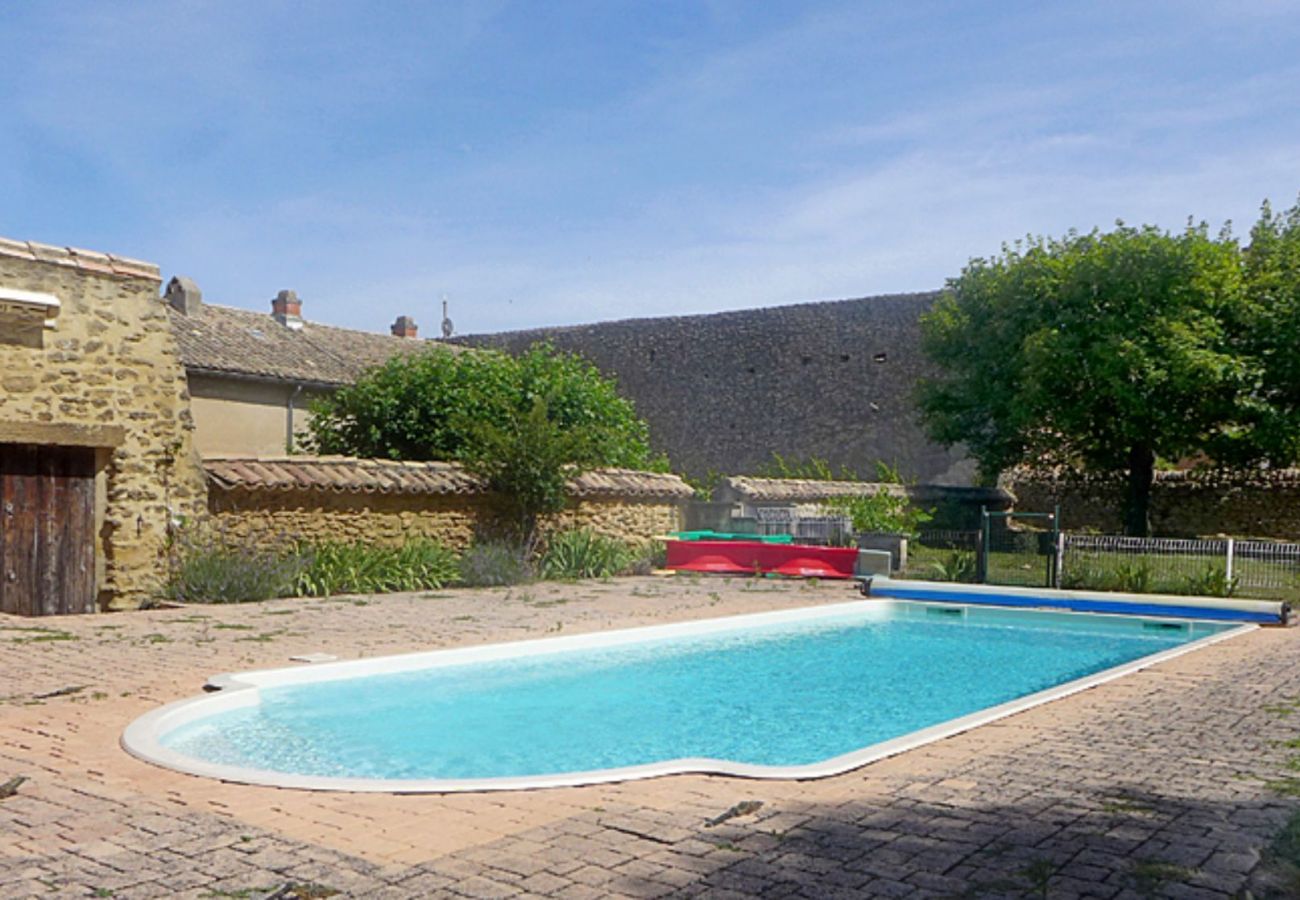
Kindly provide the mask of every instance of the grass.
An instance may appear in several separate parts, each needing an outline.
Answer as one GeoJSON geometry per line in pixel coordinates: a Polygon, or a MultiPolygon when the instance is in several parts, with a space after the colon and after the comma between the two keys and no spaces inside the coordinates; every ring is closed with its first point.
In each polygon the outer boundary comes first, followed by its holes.
{"type": "Polygon", "coordinates": [[[1136,799],[1123,796],[1116,796],[1106,800],[1102,805],[1103,811],[1113,814],[1128,813],[1148,814],[1155,811],[1152,806],[1136,799]]]}
{"type": "Polygon", "coordinates": [[[58,629],[40,626],[7,626],[0,626],[0,631],[18,632],[19,636],[9,638],[10,642],[20,644],[53,642],[72,641],[80,640],[78,636],[69,632],[58,629]]]}
{"type": "Polygon", "coordinates": [[[1262,864],[1269,877],[1288,896],[1300,896],[1300,811],[1296,811],[1263,854],[1262,864]]]}
{"type": "Polygon", "coordinates": [[[1138,893],[1148,896],[1155,896],[1170,882],[1185,882],[1197,875],[1197,870],[1160,860],[1135,860],[1129,874],[1138,893]]]}

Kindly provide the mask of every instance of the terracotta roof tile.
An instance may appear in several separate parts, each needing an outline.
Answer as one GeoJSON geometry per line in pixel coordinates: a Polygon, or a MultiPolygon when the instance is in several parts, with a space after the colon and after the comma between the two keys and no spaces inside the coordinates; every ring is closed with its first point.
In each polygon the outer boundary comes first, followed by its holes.
{"type": "Polygon", "coordinates": [[[465,352],[460,348],[433,341],[412,339],[304,322],[300,329],[291,329],[278,322],[271,314],[207,304],[188,314],[167,306],[184,365],[192,371],[233,374],[334,386],[352,383],[365,370],[383,363],[395,355],[414,353],[438,348],[453,352],[465,352]]]}
{"type": "MultiPolygon", "coordinates": [[[[258,491],[316,490],[353,493],[412,494],[471,494],[481,491],[481,481],[456,464],[444,462],[405,462],[381,460],[365,460],[333,456],[289,456],[285,457],[214,457],[203,460],[210,481],[219,488],[258,491]]],[[[570,490],[574,497],[588,498],[614,497],[652,499],[686,499],[693,491],[677,475],[617,469],[605,469],[582,474],[571,482],[570,490]]]]}

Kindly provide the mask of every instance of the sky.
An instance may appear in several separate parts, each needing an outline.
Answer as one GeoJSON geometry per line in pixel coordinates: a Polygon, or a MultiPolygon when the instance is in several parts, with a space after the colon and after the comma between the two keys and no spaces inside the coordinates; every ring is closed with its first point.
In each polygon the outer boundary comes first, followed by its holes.
{"type": "Polygon", "coordinates": [[[1263,200],[1289,208],[1300,194],[1300,0],[1091,0],[1087,3],[692,0],[546,0],[450,3],[391,0],[8,0],[0,15],[0,235],[144,258],[198,282],[208,302],[265,311],[279,289],[297,290],[309,320],[381,332],[400,314],[415,316],[425,336],[437,335],[444,295],[459,334],[691,313],[938,289],[973,257],[989,257],[1020,236],[1112,227],[1116,220],[1179,229],[1192,217],[1247,233],[1263,200]]]}

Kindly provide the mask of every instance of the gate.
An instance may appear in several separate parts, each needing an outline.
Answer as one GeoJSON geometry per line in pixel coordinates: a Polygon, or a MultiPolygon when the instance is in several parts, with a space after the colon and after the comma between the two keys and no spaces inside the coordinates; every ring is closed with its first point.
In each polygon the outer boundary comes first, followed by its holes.
{"type": "Polygon", "coordinates": [[[979,583],[1034,587],[1059,587],[1060,509],[1058,505],[1052,513],[990,511],[981,507],[981,536],[977,565],[979,583]]]}
{"type": "Polygon", "coordinates": [[[90,448],[0,444],[0,612],[28,616],[91,612],[95,609],[94,505],[94,450],[90,448]]]}

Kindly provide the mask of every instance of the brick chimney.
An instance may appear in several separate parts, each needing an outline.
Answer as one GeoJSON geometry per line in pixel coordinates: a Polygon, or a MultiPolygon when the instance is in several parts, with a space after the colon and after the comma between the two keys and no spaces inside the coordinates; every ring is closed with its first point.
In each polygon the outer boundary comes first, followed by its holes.
{"type": "Polygon", "coordinates": [[[164,300],[175,309],[187,315],[196,314],[202,306],[202,293],[196,283],[190,278],[183,276],[176,276],[171,279],[167,285],[164,295],[164,300]]]}
{"type": "Polygon", "coordinates": [[[418,326],[414,319],[404,315],[398,317],[394,323],[390,326],[391,331],[394,336],[413,339],[417,337],[418,326]]]}
{"type": "Polygon", "coordinates": [[[297,330],[303,328],[303,321],[301,315],[301,302],[294,290],[281,290],[272,301],[272,316],[281,324],[290,329],[297,330]]]}

